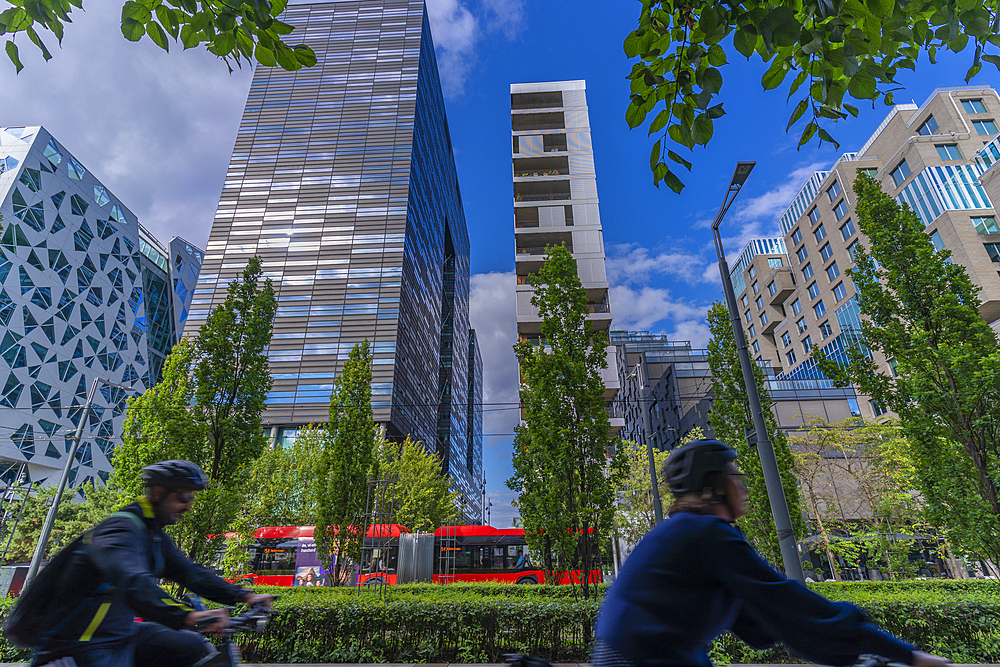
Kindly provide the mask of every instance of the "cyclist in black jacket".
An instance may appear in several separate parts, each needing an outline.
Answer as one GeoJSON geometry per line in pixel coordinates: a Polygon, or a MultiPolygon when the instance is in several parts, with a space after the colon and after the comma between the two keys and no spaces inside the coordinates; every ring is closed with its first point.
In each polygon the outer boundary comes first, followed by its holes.
{"type": "Polygon", "coordinates": [[[196,611],[167,594],[157,583],[160,578],[172,580],[192,591],[223,604],[262,602],[269,606],[274,597],[255,594],[230,583],[185,557],[162,528],[176,523],[191,506],[194,492],[203,489],[208,481],[203,471],[190,461],[163,461],[143,468],[145,496],[99,524],[87,534],[58,580],[58,609],[47,618],[49,629],[37,650],[32,665],[37,667],[70,658],[80,667],[195,667],[228,660],[198,634],[188,629],[199,623],[208,631],[222,631],[230,624],[227,610],[196,611]],[[143,622],[133,622],[138,615],[143,622]]]}
{"type": "Polygon", "coordinates": [[[861,610],[845,602],[832,602],[778,573],[752,549],[733,522],[745,514],[746,488],[734,463],[738,453],[718,440],[695,440],[672,453],[664,468],[664,477],[676,497],[668,517],[641,540],[622,567],[618,577],[606,595],[597,622],[593,667],[712,667],[706,650],[714,639],[728,630],[758,650],[781,642],[810,662],[837,666],[854,664],[861,654],[874,654],[916,667],[943,667],[949,661],[920,651],[869,623],[861,610]]]}

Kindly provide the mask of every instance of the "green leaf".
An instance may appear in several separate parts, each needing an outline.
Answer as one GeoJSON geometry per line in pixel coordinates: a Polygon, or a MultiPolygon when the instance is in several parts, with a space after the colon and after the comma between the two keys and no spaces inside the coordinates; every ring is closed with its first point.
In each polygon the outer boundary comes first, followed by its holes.
{"type": "Polygon", "coordinates": [[[315,65],[317,61],[316,53],[308,46],[304,44],[300,44],[295,46],[293,50],[296,58],[303,67],[311,67],[315,65]]]}
{"type": "Polygon", "coordinates": [[[18,74],[23,68],[23,64],[20,62],[17,47],[12,40],[8,40],[5,46],[5,49],[8,57],[14,65],[18,74]]]}
{"type": "Polygon", "coordinates": [[[133,0],[128,0],[124,5],[122,11],[122,20],[131,19],[144,24],[152,18],[152,14],[149,8],[133,0]]]}
{"type": "Polygon", "coordinates": [[[162,49],[169,52],[169,45],[167,36],[159,24],[151,20],[146,27],[146,32],[154,43],[162,49]]]}
{"type": "Polygon", "coordinates": [[[29,26],[26,30],[26,32],[30,40],[41,50],[44,60],[51,60],[52,56],[33,28],[29,26]]]}
{"type": "Polygon", "coordinates": [[[190,24],[185,24],[181,29],[179,38],[185,50],[198,45],[200,42],[199,32],[190,24]]]}
{"type": "Polygon", "coordinates": [[[790,87],[786,100],[790,100],[791,96],[795,93],[808,76],[807,72],[803,70],[799,72],[799,73],[793,81],[790,87]]]}
{"type": "Polygon", "coordinates": [[[866,72],[860,72],[850,79],[848,86],[848,90],[853,97],[857,99],[874,99],[876,94],[876,81],[874,77],[866,72]]]}
{"type": "Polygon", "coordinates": [[[284,10],[287,4],[287,0],[272,0],[271,5],[271,15],[275,17],[279,16],[284,10]]]}
{"type": "Polygon", "coordinates": [[[635,128],[642,124],[647,114],[644,103],[639,104],[634,100],[628,105],[625,116],[626,121],[630,128],[635,128]]]}
{"type": "Polygon", "coordinates": [[[710,118],[715,119],[721,117],[726,114],[725,110],[723,108],[723,104],[719,104],[708,108],[706,112],[710,118]]]}
{"type": "Polygon", "coordinates": [[[179,23],[174,11],[164,5],[161,5],[156,8],[155,12],[158,20],[162,27],[176,40],[179,32],[179,23]]]}
{"type": "Polygon", "coordinates": [[[712,44],[708,51],[708,58],[709,64],[715,67],[719,67],[728,63],[724,49],[719,44],[712,44]]]}
{"type": "Polygon", "coordinates": [[[284,35],[289,34],[294,31],[294,26],[277,20],[272,23],[271,29],[275,34],[280,35],[284,35]]]}
{"type": "Polygon", "coordinates": [[[839,148],[840,144],[825,130],[821,128],[818,129],[818,134],[821,141],[825,141],[833,144],[835,148],[839,148]]]}
{"type": "Polygon", "coordinates": [[[279,66],[286,71],[293,71],[300,68],[301,64],[297,60],[294,53],[291,48],[281,42],[277,42],[275,52],[276,59],[279,66]]]}
{"type": "Polygon", "coordinates": [[[267,67],[275,67],[277,63],[274,52],[258,43],[255,48],[255,57],[260,64],[267,67]]]}
{"type": "Polygon", "coordinates": [[[666,109],[662,109],[656,116],[650,126],[648,136],[663,129],[669,121],[671,117],[670,111],[666,109]]]}
{"type": "Polygon", "coordinates": [[[145,28],[143,24],[133,19],[123,19],[121,25],[121,30],[124,37],[129,41],[136,42],[140,40],[145,33],[145,28]]]}
{"type": "Polygon", "coordinates": [[[624,39],[623,47],[626,57],[633,58],[639,56],[641,40],[641,37],[638,33],[638,31],[633,31],[624,39]]]}
{"type": "Polygon", "coordinates": [[[668,170],[663,180],[675,193],[680,194],[685,186],[683,182],[679,179],[673,171],[668,170]]]}
{"type": "Polygon", "coordinates": [[[995,65],[1000,70],[1000,56],[993,55],[989,54],[982,55],[982,60],[989,62],[995,65]]]}
{"type": "Polygon", "coordinates": [[[667,154],[669,158],[678,163],[686,167],[690,171],[692,168],[692,163],[682,157],[676,153],[672,151],[668,151],[667,154]]]}
{"type": "Polygon", "coordinates": [[[655,171],[656,164],[660,162],[661,144],[661,140],[657,140],[654,145],[651,152],[650,157],[650,169],[655,171]]]}
{"type": "Polygon", "coordinates": [[[748,58],[751,56],[756,48],[757,40],[757,35],[755,30],[748,26],[738,29],[734,36],[734,46],[738,52],[748,58]]]}
{"type": "Polygon", "coordinates": [[[697,144],[705,145],[711,140],[714,130],[712,121],[707,114],[701,114],[695,118],[691,133],[693,141],[697,144]]]}
{"type": "Polygon", "coordinates": [[[891,13],[894,4],[893,0],[866,0],[866,5],[873,15],[879,17],[885,17],[891,13]]]}
{"type": "Polygon", "coordinates": [[[34,22],[22,6],[18,8],[5,11],[4,15],[10,14],[6,21],[7,26],[6,30],[9,32],[17,32],[25,30],[34,22]]]}
{"type": "Polygon", "coordinates": [[[801,147],[809,141],[819,128],[817,124],[814,121],[807,124],[803,131],[799,142],[797,147],[801,147]]]}
{"type": "Polygon", "coordinates": [[[790,128],[800,118],[808,108],[808,99],[804,97],[798,104],[791,115],[786,127],[786,133],[790,128]]]}
{"type": "Polygon", "coordinates": [[[772,64],[762,77],[761,82],[765,90],[770,90],[778,87],[782,82],[789,70],[787,63],[776,58],[772,64]]]}
{"type": "Polygon", "coordinates": [[[719,70],[710,67],[698,76],[698,83],[701,88],[714,94],[720,91],[723,83],[723,79],[719,70]]]}
{"type": "Polygon", "coordinates": [[[858,117],[859,113],[858,108],[853,106],[849,104],[842,104],[843,108],[849,112],[853,117],[858,117]]]}

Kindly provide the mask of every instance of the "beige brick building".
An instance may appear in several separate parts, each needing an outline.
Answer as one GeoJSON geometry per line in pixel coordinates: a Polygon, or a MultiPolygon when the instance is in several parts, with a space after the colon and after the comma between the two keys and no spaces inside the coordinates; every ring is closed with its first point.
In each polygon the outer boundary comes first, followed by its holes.
{"type": "MultiPolygon", "coordinates": [[[[994,203],[1000,200],[1000,136],[1000,96],[988,86],[937,88],[922,105],[896,104],[860,150],[842,155],[828,170],[813,173],[781,217],[782,238],[752,240],[735,263],[732,276],[752,354],[760,363],[771,363],[779,379],[823,381],[811,352],[817,346],[833,359],[843,355],[860,334],[860,314],[853,284],[843,271],[852,267],[855,250],[868,242],[858,231],[853,182],[859,172],[871,174],[891,196],[915,209],[936,246],[951,249],[953,261],[964,265],[973,281],[981,287],[982,316],[995,327],[1000,323],[1000,225],[994,203]]],[[[840,405],[803,407],[803,412],[836,421],[856,413],[870,420],[885,413],[883,408],[862,396],[840,405]]],[[[893,361],[876,358],[892,371],[893,361]]],[[[785,424],[794,416],[784,415],[785,424]]]]}

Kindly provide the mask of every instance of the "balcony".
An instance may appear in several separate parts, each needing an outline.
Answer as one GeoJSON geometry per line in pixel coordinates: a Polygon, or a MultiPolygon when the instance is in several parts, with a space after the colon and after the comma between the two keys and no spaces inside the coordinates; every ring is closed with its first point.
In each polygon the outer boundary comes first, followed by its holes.
{"type": "Polygon", "coordinates": [[[560,112],[552,112],[521,114],[512,114],[512,131],[523,131],[553,129],[565,129],[564,113],[560,112]]]}
{"type": "Polygon", "coordinates": [[[589,314],[610,313],[610,306],[605,303],[588,303],[587,305],[589,314]]]}
{"type": "Polygon", "coordinates": [[[569,175],[569,167],[568,158],[564,156],[513,159],[514,170],[514,176],[520,178],[531,178],[569,175]]]}
{"type": "Polygon", "coordinates": [[[522,93],[511,94],[511,110],[540,109],[560,108],[563,107],[563,99],[561,91],[552,91],[548,92],[522,93]]]}
{"type": "Polygon", "coordinates": [[[565,201],[571,199],[570,180],[555,180],[553,181],[538,181],[516,182],[514,186],[514,202],[547,201],[565,201]]]}

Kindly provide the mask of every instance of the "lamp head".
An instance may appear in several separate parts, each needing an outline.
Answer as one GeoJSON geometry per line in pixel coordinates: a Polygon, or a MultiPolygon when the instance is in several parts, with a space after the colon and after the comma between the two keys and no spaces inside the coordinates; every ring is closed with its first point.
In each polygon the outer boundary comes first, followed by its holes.
{"type": "Polygon", "coordinates": [[[748,178],[756,163],[755,161],[745,161],[737,163],[731,182],[731,186],[736,185],[742,186],[748,178]]]}

